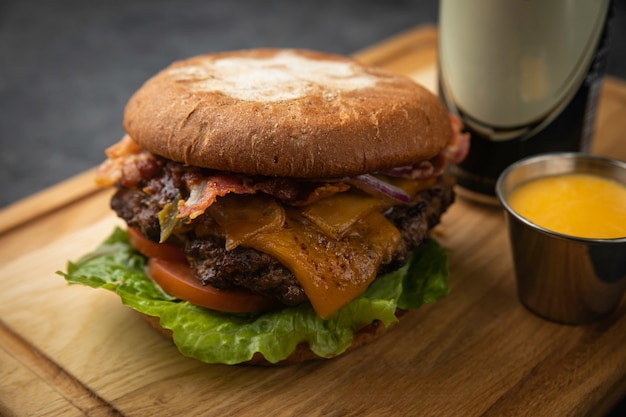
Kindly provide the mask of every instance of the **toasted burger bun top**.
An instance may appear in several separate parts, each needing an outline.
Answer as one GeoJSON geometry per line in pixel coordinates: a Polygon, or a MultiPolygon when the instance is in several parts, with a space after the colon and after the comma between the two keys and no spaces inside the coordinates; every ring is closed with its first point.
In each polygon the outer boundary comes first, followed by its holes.
{"type": "Polygon", "coordinates": [[[448,113],[437,97],[407,78],[376,68],[364,66],[351,59],[334,55],[302,50],[258,49],[204,55],[176,62],[150,79],[132,96],[125,110],[124,127],[129,135],[145,149],[167,158],[190,165],[247,174],[304,178],[327,178],[355,175],[392,167],[413,164],[435,156],[446,144],[452,133],[448,113]]]}

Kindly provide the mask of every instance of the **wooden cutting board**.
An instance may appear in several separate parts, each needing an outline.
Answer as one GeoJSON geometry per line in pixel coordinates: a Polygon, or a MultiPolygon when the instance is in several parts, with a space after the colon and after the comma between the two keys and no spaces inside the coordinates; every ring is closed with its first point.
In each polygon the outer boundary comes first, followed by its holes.
{"type": "MultiPolygon", "coordinates": [[[[541,320],[524,309],[517,300],[503,215],[499,208],[482,206],[459,199],[435,232],[438,240],[450,249],[451,292],[447,298],[412,313],[384,338],[338,359],[279,368],[209,365],[180,356],[173,345],[150,329],[109,291],[67,285],[55,272],[97,245],[119,222],[107,206],[112,191],[95,188],[92,170],[17,203],[0,212],[0,415],[135,416],[207,415],[276,416],[412,416],[562,416],[603,415],[626,393],[626,302],[609,319],[587,326],[564,326],[541,320]]],[[[415,29],[356,54],[359,59],[410,75],[434,90],[437,39],[434,27],[415,29]]],[[[608,77],[602,90],[594,152],[626,161],[626,83],[608,77]]]]}

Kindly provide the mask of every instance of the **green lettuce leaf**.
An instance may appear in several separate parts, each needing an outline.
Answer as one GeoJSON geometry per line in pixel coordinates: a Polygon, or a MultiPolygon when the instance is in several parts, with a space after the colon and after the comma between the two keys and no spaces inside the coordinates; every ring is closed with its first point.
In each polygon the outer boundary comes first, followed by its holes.
{"type": "Polygon", "coordinates": [[[67,272],[58,272],[71,284],[81,284],[96,288],[104,288],[117,293],[124,304],[144,314],[159,317],[161,326],[172,330],[174,342],[182,354],[209,363],[237,364],[249,360],[258,351],[270,362],[275,363],[288,357],[300,343],[307,343],[313,352],[322,357],[331,357],[341,354],[350,346],[355,332],[376,319],[386,326],[396,321],[396,309],[415,309],[426,303],[434,302],[448,293],[447,250],[441,247],[433,240],[428,240],[413,253],[408,263],[398,270],[378,277],[364,293],[326,320],[317,316],[309,304],[260,314],[227,314],[195,306],[167,295],[145,275],[146,259],[132,248],[124,231],[117,228],[93,253],[86,255],[76,262],[68,262],[67,272]]]}

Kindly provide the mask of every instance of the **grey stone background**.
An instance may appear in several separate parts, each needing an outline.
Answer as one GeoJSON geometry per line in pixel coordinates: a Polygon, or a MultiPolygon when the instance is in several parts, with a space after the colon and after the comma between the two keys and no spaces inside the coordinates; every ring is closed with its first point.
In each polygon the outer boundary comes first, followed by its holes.
{"type": "MultiPolygon", "coordinates": [[[[257,1],[251,0],[183,0],[179,1],[149,0],[132,1],[122,0],[1,0],[0,5],[0,208],[90,168],[103,161],[103,150],[123,135],[121,124],[124,105],[132,93],[150,76],[174,60],[206,52],[264,46],[309,48],[344,54],[349,54],[420,24],[438,22],[438,0],[322,0],[306,1],[272,0],[257,1]]],[[[626,79],[625,28],[625,1],[617,0],[609,73],[626,79]]]]}

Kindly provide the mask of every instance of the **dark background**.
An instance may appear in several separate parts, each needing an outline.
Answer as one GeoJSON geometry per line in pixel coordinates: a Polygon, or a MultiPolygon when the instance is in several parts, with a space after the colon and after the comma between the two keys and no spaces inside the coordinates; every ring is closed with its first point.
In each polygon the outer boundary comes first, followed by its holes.
{"type": "MultiPolygon", "coordinates": [[[[438,17],[438,0],[318,0],[312,1],[278,0],[177,1],[149,0],[134,1],[124,0],[0,0],[0,208],[95,166],[104,159],[103,150],[123,135],[121,124],[124,105],[132,93],[150,76],[175,60],[206,52],[256,47],[301,47],[343,54],[349,54],[420,24],[436,24],[438,17]]],[[[615,0],[608,74],[626,80],[626,0],[615,0]]]]}
{"type": "MultiPolygon", "coordinates": [[[[121,124],[124,105],[132,93],[150,76],[174,60],[206,52],[265,46],[309,48],[344,54],[349,54],[420,24],[438,22],[438,0],[326,0],[304,1],[275,0],[181,1],[146,0],[138,1],[118,0],[100,1],[78,0],[0,0],[0,207],[6,205],[90,168],[103,161],[103,150],[123,135],[121,124]]],[[[623,42],[626,38],[626,1],[617,0],[608,73],[626,79],[626,53],[623,42]]]]}

